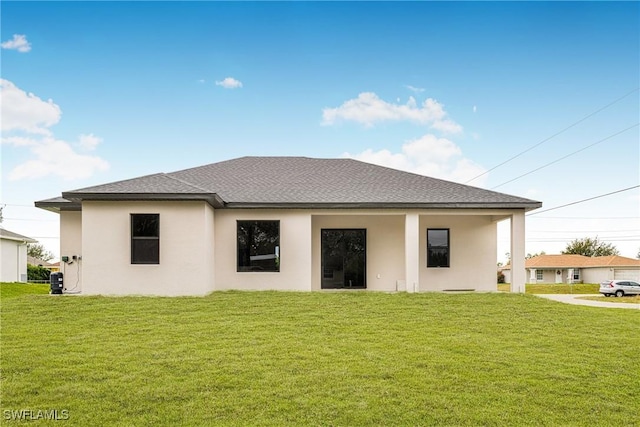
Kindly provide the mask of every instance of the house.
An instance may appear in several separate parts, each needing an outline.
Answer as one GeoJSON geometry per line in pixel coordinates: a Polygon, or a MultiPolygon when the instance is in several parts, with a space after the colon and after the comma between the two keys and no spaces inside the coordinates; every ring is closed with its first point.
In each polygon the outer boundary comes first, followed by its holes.
{"type": "Polygon", "coordinates": [[[35,243],[37,240],[0,228],[0,257],[1,261],[0,266],[0,282],[27,282],[27,243],[35,243]]]}
{"type": "Polygon", "coordinates": [[[436,291],[471,289],[479,291],[496,290],[497,221],[511,219],[511,252],[517,260],[512,288],[524,291],[524,212],[540,207],[540,202],[405,172],[349,159],[320,159],[297,157],[245,157],[169,173],[161,173],[65,192],[59,197],[35,202],[37,207],[60,213],[62,273],[66,284],[73,283],[76,291],[87,294],[201,295],[216,290],[282,290],[363,289],[379,291],[436,291]]]}
{"type": "MultiPolygon", "coordinates": [[[[640,281],[640,260],[615,255],[611,256],[589,257],[571,254],[564,254],[560,255],[542,255],[530,258],[525,261],[525,266],[527,273],[527,283],[599,283],[606,280],[625,279],[640,281]]],[[[510,276],[510,265],[503,270],[507,283],[510,276]]]]}
{"type": "Polygon", "coordinates": [[[50,263],[41,259],[30,256],[27,256],[27,264],[28,264],[45,268],[53,272],[59,271],[59,262],[55,263],[50,263]]]}

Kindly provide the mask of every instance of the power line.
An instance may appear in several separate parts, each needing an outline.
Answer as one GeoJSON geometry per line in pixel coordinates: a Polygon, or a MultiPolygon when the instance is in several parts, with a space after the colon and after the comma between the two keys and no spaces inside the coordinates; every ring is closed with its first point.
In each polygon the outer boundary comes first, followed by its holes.
{"type": "Polygon", "coordinates": [[[640,185],[634,186],[601,195],[585,199],[574,202],[559,206],[532,213],[526,215],[527,217],[554,210],[581,203],[600,198],[630,190],[640,187],[640,185]]]}
{"type": "Polygon", "coordinates": [[[561,216],[563,217],[557,216],[559,217],[551,216],[541,216],[543,217],[538,217],[533,219],[587,219],[608,220],[612,220],[625,219],[623,220],[632,219],[640,219],[640,216],[626,217],[579,217],[561,216]]]}
{"type": "Polygon", "coordinates": [[[495,189],[538,171],[563,160],[574,155],[605,141],[612,138],[633,128],[638,126],[640,123],[637,123],[633,125],[616,133],[609,136],[598,141],[566,155],[544,165],[523,174],[508,181],[502,183],[492,188],[492,190],[495,189]]]}
{"type": "Polygon", "coordinates": [[[617,99],[595,111],[568,126],[556,133],[550,136],[536,144],[517,154],[499,164],[476,176],[465,182],[467,184],[505,164],[508,163],[526,153],[532,150],[546,142],[570,129],[583,122],[589,118],[611,106],[617,103],[628,96],[639,90],[640,88],[636,88],[617,99]]]}

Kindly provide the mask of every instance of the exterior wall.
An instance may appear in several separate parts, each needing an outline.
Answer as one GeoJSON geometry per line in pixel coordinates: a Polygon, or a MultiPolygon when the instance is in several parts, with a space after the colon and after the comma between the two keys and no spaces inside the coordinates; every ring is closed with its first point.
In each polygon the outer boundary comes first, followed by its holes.
{"type": "Polygon", "coordinates": [[[203,295],[213,290],[212,267],[213,243],[210,222],[214,214],[206,202],[146,202],[113,202],[92,201],[82,203],[82,253],[83,273],[82,294],[134,294],[174,296],[181,295],[203,295]],[[131,213],[156,213],[160,215],[160,263],[152,265],[131,264],[131,244],[130,217],[131,213]]]}
{"type": "Polygon", "coordinates": [[[568,271],[564,269],[535,269],[537,271],[543,271],[543,280],[536,280],[535,277],[531,278],[531,269],[527,269],[527,276],[526,276],[528,284],[544,284],[565,283],[567,282],[566,278],[567,278],[568,271]],[[561,282],[558,282],[556,272],[560,270],[561,272],[560,278],[561,282]]]}
{"type": "Polygon", "coordinates": [[[395,291],[398,281],[405,281],[405,260],[404,233],[405,215],[401,214],[392,215],[369,211],[367,216],[343,214],[320,213],[313,216],[312,223],[312,266],[311,270],[312,278],[312,290],[321,290],[321,230],[333,228],[363,228],[367,230],[366,237],[366,275],[367,289],[381,291],[395,291]]]}
{"type": "Polygon", "coordinates": [[[291,210],[230,209],[216,211],[215,218],[215,276],[216,290],[284,290],[307,291],[312,289],[311,280],[312,264],[311,213],[307,210],[291,210]],[[237,272],[237,220],[280,220],[280,272],[237,272]]]}
{"type": "Polygon", "coordinates": [[[66,263],[60,260],[60,270],[63,274],[63,285],[66,290],[74,292],[79,292],[83,290],[82,275],[83,271],[82,244],[82,212],[78,211],[62,211],[60,214],[60,255],[69,257],[73,263],[66,263]],[[75,255],[78,259],[74,261],[71,259],[75,255]]]}
{"type": "Polygon", "coordinates": [[[221,209],[216,211],[204,202],[164,202],[92,201],[83,203],[83,212],[61,212],[61,255],[79,257],[73,264],[62,264],[66,289],[79,290],[84,294],[202,295],[214,290],[286,290],[307,291],[321,289],[321,229],[326,228],[363,228],[367,230],[367,289],[379,291],[406,290],[406,275],[412,271],[407,263],[406,228],[408,213],[416,220],[418,255],[418,291],[464,290],[496,291],[496,221],[512,213],[499,211],[442,210],[405,211],[399,210],[221,209]],[[237,245],[236,224],[237,220],[280,220],[280,272],[237,272],[237,245]],[[160,265],[136,265],[130,263],[130,217],[132,213],[160,213],[160,265]],[[428,228],[448,228],[450,232],[450,268],[426,268],[427,247],[426,236],[428,228]]]}
{"type": "Polygon", "coordinates": [[[613,280],[615,274],[614,270],[608,267],[601,267],[597,268],[585,268],[581,269],[582,279],[583,283],[589,283],[598,284],[606,280],[613,280]]]}
{"type": "Polygon", "coordinates": [[[27,282],[27,251],[26,244],[18,241],[4,239],[0,239],[0,281],[5,282],[27,282]]]}
{"type": "Polygon", "coordinates": [[[435,291],[465,289],[473,289],[477,291],[496,291],[496,268],[497,236],[496,222],[489,216],[440,216],[422,215],[420,219],[420,274],[419,291],[435,291]],[[450,228],[450,268],[426,268],[427,246],[426,236],[428,228],[450,228]]]}

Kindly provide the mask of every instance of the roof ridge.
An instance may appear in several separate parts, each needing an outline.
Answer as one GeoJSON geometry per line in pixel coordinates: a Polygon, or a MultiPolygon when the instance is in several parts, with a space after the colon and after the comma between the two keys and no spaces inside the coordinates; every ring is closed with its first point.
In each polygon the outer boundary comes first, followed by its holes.
{"type": "Polygon", "coordinates": [[[171,179],[199,190],[207,194],[212,194],[211,191],[205,189],[187,181],[176,177],[172,176],[173,172],[168,174],[167,173],[163,173],[164,176],[171,179]]]}

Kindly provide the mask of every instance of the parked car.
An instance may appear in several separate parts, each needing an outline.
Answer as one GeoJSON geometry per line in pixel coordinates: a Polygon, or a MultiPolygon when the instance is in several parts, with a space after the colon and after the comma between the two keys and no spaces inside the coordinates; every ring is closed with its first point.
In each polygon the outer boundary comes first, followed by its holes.
{"type": "Polygon", "coordinates": [[[625,295],[640,295],[640,284],[634,281],[626,280],[608,280],[600,284],[599,292],[606,297],[613,295],[617,297],[621,297],[625,295]]]}

